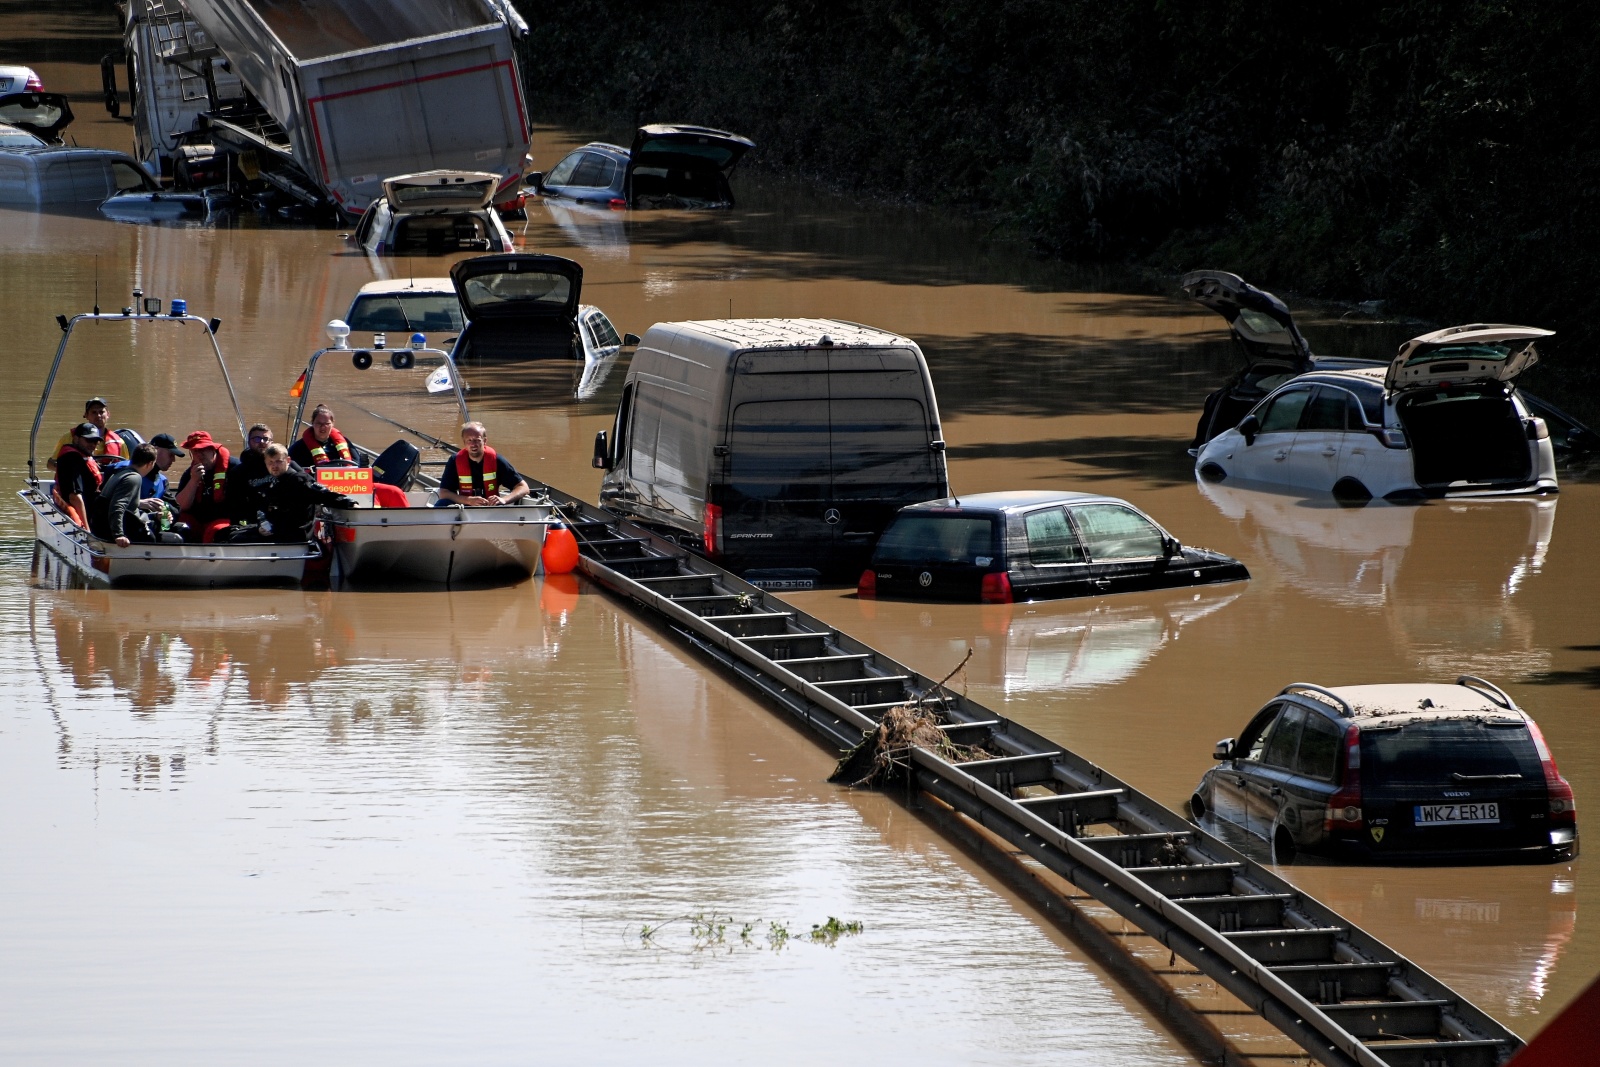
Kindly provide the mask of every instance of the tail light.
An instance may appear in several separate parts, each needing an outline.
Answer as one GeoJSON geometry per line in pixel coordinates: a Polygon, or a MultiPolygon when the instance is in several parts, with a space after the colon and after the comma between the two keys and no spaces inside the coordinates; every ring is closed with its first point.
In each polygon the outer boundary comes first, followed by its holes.
{"type": "Polygon", "coordinates": [[[1328,832],[1359,830],[1364,826],[1361,786],[1360,735],[1359,727],[1352,725],[1347,728],[1344,739],[1345,757],[1345,769],[1341,785],[1330,797],[1325,811],[1324,830],[1328,832]]]}
{"type": "Polygon", "coordinates": [[[1536,723],[1530,718],[1528,722],[1530,733],[1541,761],[1547,788],[1549,806],[1550,826],[1576,826],[1575,798],[1570,785],[1559,772],[1558,768],[1536,723]]]}
{"type": "Polygon", "coordinates": [[[703,533],[704,549],[708,556],[717,556],[720,552],[720,545],[722,538],[722,510],[720,506],[708,503],[705,508],[703,533]]]}
{"type": "Polygon", "coordinates": [[[42,92],[43,88],[42,81],[38,74],[30,72],[24,87],[24,92],[42,92]]]}
{"type": "Polygon", "coordinates": [[[615,210],[620,210],[625,209],[629,206],[627,200],[622,198],[612,198],[607,201],[608,208],[615,210]]]}
{"type": "Polygon", "coordinates": [[[1528,440],[1547,440],[1550,436],[1549,427],[1544,419],[1536,417],[1530,417],[1526,423],[1528,440]]]}
{"type": "Polygon", "coordinates": [[[1013,603],[1013,594],[1008,574],[1003,571],[985,574],[982,580],[980,599],[984,603],[1013,603]]]}
{"type": "Polygon", "coordinates": [[[858,580],[857,593],[860,598],[875,598],[876,592],[876,571],[870,567],[863,571],[858,580]]]}
{"type": "Polygon", "coordinates": [[[1406,437],[1403,430],[1395,428],[1386,428],[1379,432],[1379,438],[1386,447],[1394,449],[1402,449],[1407,447],[1406,437]]]}

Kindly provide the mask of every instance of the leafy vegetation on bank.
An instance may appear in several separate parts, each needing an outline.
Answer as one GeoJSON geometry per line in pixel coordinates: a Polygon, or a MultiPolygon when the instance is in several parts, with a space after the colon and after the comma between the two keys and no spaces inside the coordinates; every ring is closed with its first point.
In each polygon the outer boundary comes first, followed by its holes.
{"type": "Polygon", "coordinates": [[[1066,258],[1132,260],[1170,272],[1201,265],[1234,268],[1267,287],[1350,300],[1378,299],[1436,320],[1522,320],[1563,330],[1568,357],[1593,337],[1600,161],[1596,108],[1600,9],[1589,5],[1451,0],[1279,4],[1056,0],[754,0],[741,4],[672,0],[640,5],[571,0],[555,6],[522,5],[534,29],[528,78],[535,111],[624,128],[637,121],[688,121],[734,129],[759,142],[752,163],[861,193],[937,203],[1001,218],[1049,254],[1066,258]]]}

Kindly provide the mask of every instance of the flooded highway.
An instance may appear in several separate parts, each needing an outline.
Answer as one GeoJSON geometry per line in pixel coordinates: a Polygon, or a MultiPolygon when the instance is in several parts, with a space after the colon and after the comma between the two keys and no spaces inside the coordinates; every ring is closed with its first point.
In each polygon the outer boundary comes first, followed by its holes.
{"type": "MultiPolygon", "coordinates": [[[[0,888],[4,1059],[16,1062],[386,1060],[569,1058],[813,1062],[824,1057],[946,1063],[1186,1063],[1191,1054],[1054,927],[892,799],[827,786],[832,758],[776,715],[587,585],[550,579],[472,592],[90,591],[68,589],[34,552],[26,507],[0,508],[0,625],[8,644],[0,725],[0,888]],[[832,917],[865,926],[829,947],[795,937],[832,917]],[[731,919],[723,940],[695,935],[694,917],[731,919]]],[[[977,607],[860,601],[847,589],[790,594],[795,604],[935,678],[975,651],[958,684],[978,700],[1085,755],[1177,809],[1210,764],[1210,753],[1285,684],[1442,680],[1470,671],[1504,686],[1539,722],[1588,822],[1600,789],[1599,481],[1567,470],[1559,498],[1356,508],[1195,482],[1185,451],[1203,396],[1235,366],[1220,320],[1191,303],[1040,263],[937,214],[862,207],[747,174],[730,214],[607,212],[536,205],[512,229],[522,248],[568,256],[585,265],[584,299],[636,334],[656,321],[729,315],[841,317],[904,333],[924,346],[938,391],[954,489],[1087,488],[1128,498],[1186,541],[1238,556],[1255,576],[1245,585],[1074,601],[977,607]]],[[[37,395],[60,335],[53,316],[126,304],[134,287],[216,318],[246,419],[285,427],[291,383],[360,285],[377,277],[442,276],[453,259],[368,260],[331,231],[240,221],[192,229],[0,210],[0,273],[11,351],[0,474],[20,489],[37,395]]],[[[1280,870],[1528,1037],[1600,972],[1600,884],[1579,861],[1554,866],[1396,869],[1299,863],[1280,870]]],[[[471,408],[520,469],[591,500],[599,484],[589,460],[594,431],[609,428],[626,365],[579,402],[570,365],[473,369],[471,408]]],[[[236,434],[219,385],[142,327],[127,357],[125,330],[61,379],[41,449],[97,394],[140,432],[236,434]]],[[[1379,355],[1422,328],[1308,312],[1302,321],[1319,353],[1379,355]]],[[[34,63],[51,87],[81,94],[78,143],[126,148],[126,129],[98,111],[98,69],[89,62],[34,63]]],[[[588,132],[540,128],[533,156],[546,167],[588,132]]],[[[339,423],[360,440],[394,432],[344,410],[339,423]]],[[[7,14],[4,25],[43,35],[34,18],[7,14]]]]}

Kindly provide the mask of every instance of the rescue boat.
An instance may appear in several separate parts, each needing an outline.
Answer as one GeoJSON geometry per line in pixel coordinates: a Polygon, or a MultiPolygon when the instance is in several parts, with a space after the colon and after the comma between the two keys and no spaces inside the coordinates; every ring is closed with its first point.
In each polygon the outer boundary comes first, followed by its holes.
{"type": "MultiPolygon", "coordinates": [[[[496,507],[437,506],[439,477],[445,463],[452,461],[458,447],[437,436],[356,404],[349,396],[339,396],[333,403],[400,430],[404,436],[379,453],[345,436],[363,468],[316,467],[319,482],[357,499],[355,509],[319,509],[319,519],[333,546],[332,581],[341,584],[441,583],[446,585],[511,583],[542,572],[541,551],[554,512],[547,493],[538,490],[513,504],[496,507]]],[[[311,425],[307,413],[319,362],[327,355],[348,356],[355,371],[405,374],[400,387],[381,390],[389,398],[453,400],[454,422],[470,422],[463,380],[449,352],[427,346],[425,335],[414,334],[407,348],[354,349],[348,345],[349,327],[335,319],[326,328],[332,345],[313,353],[297,386],[299,401],[289,427],[289,439],[296,439],[311,425]]]]}
{"type": "MultiPolygon", "coordinates": [[[[176,298],[165,313],[160,298],[146,297],[136,288],[133,305],[111,314],[95,312],[56,317],[63,331],[30,433],[28,475],[19,496],[33,510],[36,544],[57,558],[87,585],[136,585],[180,587],[298,584],[303,579],[307,564],[321,557],[320,547],[313,541],[289,543],[182,544],[134,544],[123,547],[95,535],[55,504],[53,478],[38,475],[37,445],[50,397],[75,331],[85,323],[128,325],[130,349],[133,326],[143,324],[162,329],[196,329],[206,340],[227,391],[241,439],[245,436],[244,420],[216,334],[221,321],[188,314],[186,302],[176,298]]],[[[199,374],[201,367],[189,368],[184,359],[194,360],[192,352],[175,353],[176,365],[199,374]]]]}

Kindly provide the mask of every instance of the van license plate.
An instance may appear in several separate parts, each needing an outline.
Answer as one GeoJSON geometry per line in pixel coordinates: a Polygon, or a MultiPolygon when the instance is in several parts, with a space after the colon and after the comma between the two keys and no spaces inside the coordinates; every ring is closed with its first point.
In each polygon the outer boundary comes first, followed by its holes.
{"type": "Polygon", "coordinates": [[[1497,823],[1499,819],[1498,803],[1466,803],[1459,804],[1418,805],[1415,809],[1415,822],[1417,826],[1448,824],[1452,825],[1497,823]]]}

